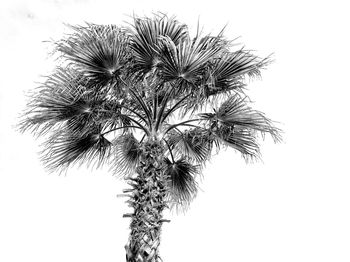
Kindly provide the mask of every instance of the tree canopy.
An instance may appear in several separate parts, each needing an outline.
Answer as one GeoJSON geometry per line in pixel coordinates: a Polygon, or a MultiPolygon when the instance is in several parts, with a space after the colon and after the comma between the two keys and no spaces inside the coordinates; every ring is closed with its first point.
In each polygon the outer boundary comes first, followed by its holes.
{"type": "Polygon", "coordinates": [[[280,130],[262,113],[253,109],[245,90],[248,79],[259,77],[261,72],[271,61],[270,57],[262,58],[242,47],[237,48],[233,40],[227,40],[222,31],[218,35],[204,34],[198,30],[192,37],[186,25],[164,14],[156,14],[152,17],[140,17],[134,16],[131,24],[126,26],[87,24],[83,26],[71,26],[71,32],[53,43],[55,51],[59,58],[59,65],[31,95],[20,125],[21,131],[29,131],[45,139],[41,158],[49,170],[63,170],[74,164],[85,163],[100,166],[106,163],[112,167],[113,173],[124,176],[132,176],[138,164],[141,144],[145,141],[154,140],[164,146],[164,174],[169,178],[169,197],[173,203],[184,205],[191,201],[197,192],[196,176],[201,173],[202,168],[213,152],[225,147],[230,147],[240,152],[247,161],[260,158],[258,139],[269,133],[276,142],[281,141],[280,130]]]}

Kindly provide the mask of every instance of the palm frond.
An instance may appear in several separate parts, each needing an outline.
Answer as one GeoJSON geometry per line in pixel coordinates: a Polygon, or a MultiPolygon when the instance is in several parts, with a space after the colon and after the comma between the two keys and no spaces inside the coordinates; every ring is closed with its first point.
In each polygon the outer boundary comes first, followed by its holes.
{"type": "Polygon", "coordinates": [[[83,124],[89,121],[92,114],[93,109],[98,103],[99,98],[90,94],[89,91],[91,84],[85,77],[75,70],[71,68],[58,68],[42,85],[35,90],[31,96],[27,106],[27,109],[24,113],[19,128],[22,131],[30,130],[39,135],[44,133],[57,124],[62,123],[66,120],[72,122],[83,124]]]}
{"type": "Polygon", "coordinates": [[[245,85],[242,81],[244,75],[248,75],[251,77],[256,76],[260,76],[260,70],[270,62],[270,58],[269,57],[262,59],[255,55],[250,52],[241,49],[234,52],[226,52],[223,56],[216,60],[213,66],[211,73],[211,93],[221,92],[227,90],[242,88],[245,85]]]}
{"type": "Polygon", "coordinates": [[[134,53],[134,70],[142,74],[145,74],[151,70],[158,62],[158,55],[156,51],[158,47],[159,43],[159,36],[168,36],[176,45],[188,36],[187,26],[179,23],[174,17],[170,17],[170,18],[163,14],[157,14],[152,18],[145,17],[145,18],[134,17],[134,22],[133,27],[134,31],[132,34],[132,42],[131,47],[134,53]]]}
{"type": "Polygon", "coordinates": [[[166,81],[171,81],[176,80],[180,90],[179,91],[183,89],[191,91],[202,81],[210,65],[210,61],[214,59],[222,50],[222,49],[219,43],[219,39],[208,37],[198,38],[197,40],[193,41],[186,39],[177,44],[172,41],[169,37],[161,37],[162,43],[159,53],[159,68],[161,77],[166,81]]]}
{"type": "Polygon", "coordinates": [[[256,137],[255,133],[248,129],[234,128],[226,126],[222,126],[216,130],[215,134],[225,145],[230,147],[240,152],[242,156],[246,161],[253,160],[260,158],[260,151],[258,143],[256,141],[256,137]]]}
{"type": "Polygon", "coordinates": [[[215,126],[220,127],[221,125],[229,127],[236,127],[249,129],[259,131],[262,135],[267,134],[271,135],[275,142],[280,142],[282,138],[281,137],[281,130],[273,126],[273,122],[264,115],[264,114],[249,107],[247,103],[246,98],[243,98],[238,95],[234,95],[228,99],[213,113],[201,114],[203,119],[210,120],[211,124],[215,126]]]}
{"type": "Polygon", "coordinates": [[[195,197],[197,193],[198,187],[195,178],[199,174],[199,170],[197,166],[191,164],[183,158],[182,158],[173,162],[168,159],[165,159],[165,174],[168,178],[169,196],[172,207],[185,208],[195,197]]]}
{"type": "Polygon", "coordinates": [[[57,50],[62,53],[64,57],[70,61],[86,75],[96,83],[104,85],[108,83],[112,80],[118,81],[123,73],[122,71],[130,59],[130,54],[128,50],[128,36],[122,29],[112,25],[105,25],[87,24],[87,26],[70,26],[75,31],[67,37],[67,38],[57,42],[57,50]]]}
{"type": "Polygon", "coordinates": [[[113,169],[113,173],[117,174],[119,176],[125,176],[132,175],[136,168],[139,160],[140,152],[140,146],[139,142],[131,132],[126,134],[122,135],[117,138],[113,141],[112,140],[113,146],[113,158],[111,158],[111,165],[113,169]]]}
{"type": "Polygon", "coordinates": [[[42,152],[42,160],[47,168],[52,171],[59,169],[60,170],[64,170],[69,166],[78,163],[97,164],[97,167],[105,163],[110,155],[111,146],[111,142],[98,132],[94,131],[80,135],[71,133],[65,130],[61,130],[52,135],[44,144],[45,149],[42,152]]]}
{"type": "Polygon", "coordinates": [[[220,55],[211,60],[210,64],[207,66],[207,70],[203,76],[201,81],[194,90],[193,94],[189,99],[187,107],[194,111],[199,110],[214,101],[212,100],[221,100],[222,98],[230,96],[237,93],[239,94],[243,94],[246,84],[246,77],[254,78],[255,77],[259,77],[262,69],[271,62],[270,56],[263,59],[243,49],[233,52],[229,52],[225,49],[225,45],[222,46],[220,55]]]}
{"type": "Polygon", "coordinates": [[[210,158],[214,143],[212,137],[208,131],[204,129],[200,128],[195,128],[193,129],[186,130],[182,132],[174,131],[170,133],[167,139],[169,144],[173,149],[173,150],[177,156],[186,157],[186,158],[196,162],[199,164],[202,164],[210,158]]]}

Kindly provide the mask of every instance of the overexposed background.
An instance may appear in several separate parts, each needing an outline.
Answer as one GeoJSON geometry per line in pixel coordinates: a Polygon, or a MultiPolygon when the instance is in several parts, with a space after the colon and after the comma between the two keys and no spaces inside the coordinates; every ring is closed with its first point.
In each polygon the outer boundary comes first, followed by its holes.
{"type": "Polygon", "coordinates": [[[199,19],[206,32],[217,33],[227,23],[226,36],[232,39],[241,36],[239,41],[263,56],[274,52],[275,62],[263,74],[262,81],[252,82],[248,93],[255,102],[255,107],[281,123],[280,127],[285,131],[284,143],[276,145],[269,139],[262,143],[263,163],[248,165],[233,150],[228,150],[213,158],[205,170],[200,194],[185,215],[165,214],[172,222],[163,226],[161,253],[164,262],[231,261],[239,262],[266,261],[271,262],[350,261],[350,219],[349,124],[349,30],[350,21],[345,1],[208,1],[139,1],[47,0],[21,1],[7,0],[1,2],[0,19],[0,213],[0,261],[7,262],[35,261],[39,262],[104,261],[102,262],[125,261],[124,246],[128,237],[128,219],[123,219],[122,214],[129,211],[123,199],[115,197],[126,185],[111,175],[107,169],[92,171],[83,167],[71,169],[66,176],[47,174],[39,160],[39,143],[29,134],[21,135],[13,130],[16,118],[25,105],[24,92],[34,88],[43,75],[50,73],[54,64],[48,53],[50,46],[42,41],[60,38],[67,29],[62,23],[81,24],[87,22],[106,24],[121,24],[131,19],[127,15],[148,15],[159,10],[174,16],[194,30],[199,19]]]}

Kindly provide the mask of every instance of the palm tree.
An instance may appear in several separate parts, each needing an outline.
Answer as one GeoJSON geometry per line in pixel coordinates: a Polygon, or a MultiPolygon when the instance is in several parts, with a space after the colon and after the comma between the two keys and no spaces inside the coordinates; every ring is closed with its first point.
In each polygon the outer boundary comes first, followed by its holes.
{"type": "Polygon", "coordinates": [[[242,48],[233,50],[234,45],[224,37],[222,31],[217,35],[203,35],[200,31],[192,38],[186,26],[175,19],[162,14],[156,14],[151,17],[134,17],[131,27],[89,24],[71,27],[72,31],[61,40],[54,42],[55,52],[59,58],[59,65],[31,95],[27,108],[19,125],[22,132],[29,131],[37,136],[45,138],[42,160],[49,170],[65,170],[73,164],[84,163],[98,167],[104,164],[110,165],[114,173],[124,177],[130,187],[123,192],[128,198],[127,202],[134,212],[123,215],[131,218],[130,228],[131,232],[126,248],[126,262],[161,262],[158,251],[161,228],[164,221],[162,213],[165,208],[186,209],[197,193],[197,177],[213,152],[225,147],[231,147],[240,152],[247,161],[260,158],[258,142],[259,136],[269,133],[276,142],[280,141],[280,130],[262,113],[252,109],[248,98],[244,93],[247,78],[259,77],[261,69],[270,62],[270,58],[261,58],[242,48]]]}

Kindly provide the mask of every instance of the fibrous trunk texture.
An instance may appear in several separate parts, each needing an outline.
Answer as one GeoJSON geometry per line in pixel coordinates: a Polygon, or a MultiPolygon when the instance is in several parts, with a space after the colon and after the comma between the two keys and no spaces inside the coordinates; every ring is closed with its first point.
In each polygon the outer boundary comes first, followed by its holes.
{"type": "Polygon", "coordinates": [[[134,213],[123,215],[131,218],[131,222],[130,227],[131,231],[129,240],[126,246],[126,262],[158,262],[162,261],[159,256],[158,248],[160,243],[161,224],[167,220],[162,220],[162,212],[166,205],[165,201],[166,179],[164,173],[163,149],[159,142],[155,141],[148,141],[143,144],[141,150],[140,162],[137,171],[137,176],[130,179],[128,183],[133,187],[127,191],[131,192],[128,202],[130,206],[134,209],[134,213]]]}

